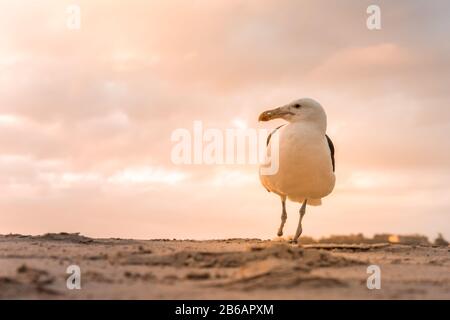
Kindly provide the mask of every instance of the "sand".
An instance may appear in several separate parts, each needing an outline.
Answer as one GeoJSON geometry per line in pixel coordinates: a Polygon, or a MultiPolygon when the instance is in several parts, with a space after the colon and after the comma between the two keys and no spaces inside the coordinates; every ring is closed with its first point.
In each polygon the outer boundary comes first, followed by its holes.
{"type": "Polygon", "coordinates": [[[296,245],[287,242],[253,239],[236,239],[203,241],[181,240],[151,240],[93,239],[75,234],[62,233],[39,236],[5,235],[0,237],[0,299],[450,299],[450,248],[446,246],[428,246],[381,243],[369,244],[336,244],[328,243],[296,245]],[[69,290],[65,283],[70,275],[65,272],[69,265],[78,265],[81,270],[81,290],[69,290]],[[367,267],[373,264],[379,266],[381,271],[381,289],[368,290],[366,282],[368,277],[367,267]]]}

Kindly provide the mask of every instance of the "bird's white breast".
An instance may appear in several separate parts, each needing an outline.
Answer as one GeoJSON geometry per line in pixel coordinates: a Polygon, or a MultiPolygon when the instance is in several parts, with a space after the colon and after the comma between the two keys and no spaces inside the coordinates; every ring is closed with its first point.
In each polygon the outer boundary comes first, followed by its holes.
{"type": "Polygon", "coordinates": [[[333,190],[335,182],[335,176],[333,170],[331,158],[331,153],[326,139],[325,132],[312,123],[306,122],[299,122],[297,123],[291,123],[279,129],[279,169],[277,173],[273,175],[261,175],[262,184],[270,191],[286,196],[291,200],[301,202],[305,199],[319,199],[329,194],[333,190]]]}

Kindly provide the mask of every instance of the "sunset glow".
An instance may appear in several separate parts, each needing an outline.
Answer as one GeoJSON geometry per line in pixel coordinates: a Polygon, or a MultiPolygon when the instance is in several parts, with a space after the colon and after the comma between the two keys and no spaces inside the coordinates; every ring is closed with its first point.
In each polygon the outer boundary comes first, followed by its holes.
{"type": "MultiPolygon", "coordinates": [[[[260,185],[257,164],[174,164],[171,158],[173,131],[180,128],[192,129],[194,121],[201,121],[205,128],[230,129],[273,129],[284,122],[257,123],[259,113],[302,97],[312,97],[321,103],[328,115],[328,131],[336,146],[336,188],[320,207],[311,207],[305,218],[305,235],[318,237],[333,234],[362,233],[424,234],[432,238],[440,231],[449,239],[450,187],[450,92],[449,3],[439,2],[424,15],[421,1],[383,1],[383,26],[381,30],[369,31],[365,23],[368,1],[181,1],[133,1],[124,6],[122,1],[80,0],[81,28],[73,31],[66,26],[66,7],[71,1],[0,1],[0,166],[0,234],[15,233],[32,234],[67,231],[98,237],[153,238],[214,238],[249,237],[274,238],[280,213],[279,200],[260,185]]],[[[287,230],[294,230],[300,204],[288,203],[287,230]]]]}

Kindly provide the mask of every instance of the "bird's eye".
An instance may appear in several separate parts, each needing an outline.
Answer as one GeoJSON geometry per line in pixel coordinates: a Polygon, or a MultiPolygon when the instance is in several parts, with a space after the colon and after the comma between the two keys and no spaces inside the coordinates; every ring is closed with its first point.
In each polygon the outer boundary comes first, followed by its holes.
{"type": "Polygon", "coordinates": [[[302,106],[299,104],[295,104],[294,107],[298,109],[302,106]]]}

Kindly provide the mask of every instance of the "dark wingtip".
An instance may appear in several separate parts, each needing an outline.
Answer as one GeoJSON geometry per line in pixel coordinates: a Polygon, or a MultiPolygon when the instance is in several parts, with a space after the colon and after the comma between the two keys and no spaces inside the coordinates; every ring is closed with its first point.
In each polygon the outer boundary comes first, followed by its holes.
{"type": "Polygon", "coordinates": [[[331,157],[332,162],[333,172],[335,172],[335,159],[334,155],[335,153],[335,149],[334,145],[332,141],[329,137],[330,136],[326,135],[326,140],[327,138],[328,145],[330,149],[331,157]]]}

